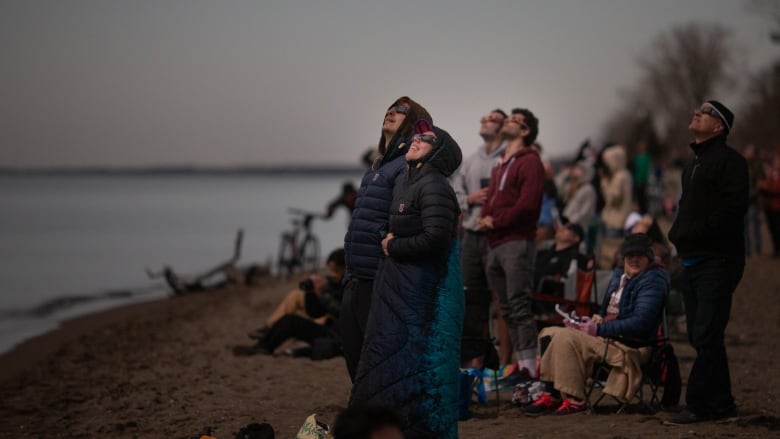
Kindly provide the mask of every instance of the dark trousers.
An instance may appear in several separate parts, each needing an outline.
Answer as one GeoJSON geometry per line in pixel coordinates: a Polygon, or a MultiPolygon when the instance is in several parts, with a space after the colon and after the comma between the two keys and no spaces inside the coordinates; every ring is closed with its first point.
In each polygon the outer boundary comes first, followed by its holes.
{"type": "Polygon", "coordinates": [[[685,305],[687,329],[690,344],[696,349],[697,355],[689,376],[686,392],[686,402],[689,410],[701,416],[717,415],[727,412],[735,407],[731,391],[729,367],[724,340],[725,330],[729,319],[733,293],[742,277],[744,269],[744,259],[709,258],[684,269],[681,282],[685,305]]]}
{"type": "Polygon", "coordinates": [[[318,324],[310,319],[294,314],[287,314],[275,323],[268,334],[261,343],[261,346],[271,352],[287,340],[292,338],[300,340],[311,344],[315,339],[329,336],[330,332],[327,326],[318,324]]]}
{"type": "Polygon", "coordinates": [[[359,360],[363,345],[365,331],[368,318],[373,290],[373,280],[368,280],[352,278],[345,284],[341,311],[339,320],[341,329],[344,356],[350,377],[353,382],[358,369],[359,360]]]}
{"type": "Polygon", "coordinates": [[[780,210],[775,210],[765,209],[765,214],[773,245],[773,253],[775,257],[780,257],[780,210]]]}
{"type": "Polygon", "coordinates": [[[486,265],[488,248],[484,234],[466,230],[463,235],[461,245],[461,267],[465,296],[465,307],[463,335],[469,337],[481,338],[487,335],[492,296],[488,286],[486,274],[486,265]]]}

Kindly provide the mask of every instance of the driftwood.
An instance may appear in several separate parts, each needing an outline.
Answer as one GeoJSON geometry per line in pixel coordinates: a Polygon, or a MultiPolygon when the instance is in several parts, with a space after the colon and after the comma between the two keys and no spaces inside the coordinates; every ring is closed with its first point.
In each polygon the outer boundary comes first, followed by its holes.
{"type": "Polygon", "coordinates": [[[197,275],[184,277],[178,274],[169,266],[165,265],[161,271],[156,271],[146,268],[147,276],[152,279],[164,278],[168,285],[177,295],[218,289],[228,285],[251,285],[261,278],[270,274],[270,262],[263,264],[254,264],[244,267],[238,267],[236,262],[240,259],[243,236],[243,230],[239,229],[236,236],[232,258],[217,265],[213,268],[203,273],[197,275]]]}

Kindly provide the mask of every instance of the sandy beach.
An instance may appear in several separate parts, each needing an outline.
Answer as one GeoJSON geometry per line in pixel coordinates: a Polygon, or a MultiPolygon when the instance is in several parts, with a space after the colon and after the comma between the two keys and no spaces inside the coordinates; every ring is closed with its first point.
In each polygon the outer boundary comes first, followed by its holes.
{"type": "MultiPolygon", "coordinates": [[[[278,438],[292,438],[307,416],[316,412],[325,422],[332,422],[347,402],[350,384],[343,358],[320,361],[282,356],[234,357],[230,347],[249,342],[245,331],[257,327],[294,283],[269,279],[261,288],[209,292],[120,308],[66,322],[57,330],[28,341],[3,356],[0,371],[0,437],[89,437],[190,438],[209,426],[218,439],[233,438],[239,429],[254,421],[272,424],[278,438]]],[[[509,402],[510,394],[502,391],[501,401],[474,407],[475,417],[459,424],[460,437],[514,438],[519,437],[763,437],[780,436],[778,401],[780,382],[775,368],[780,364],[780,354],[775,347],[780,334],[780,262],[766,256],[750,258],[742,282],[737,291],[727,337],[734,393],[741,418],[730,424],[700,424],[683,427],[662,425],[667,413],[578,414],[561,417],[528,418],[509,402]]],[[[685,381],[694,354],[685,341],[684,331],[673,336],[685,381]]]]}

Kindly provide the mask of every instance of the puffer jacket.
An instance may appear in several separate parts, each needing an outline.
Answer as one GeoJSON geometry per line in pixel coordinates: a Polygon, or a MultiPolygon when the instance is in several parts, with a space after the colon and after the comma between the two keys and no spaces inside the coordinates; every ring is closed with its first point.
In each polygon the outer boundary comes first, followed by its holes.
{"type": "Polygon", "coordinates": [[[364,174],[357,196],[356,203],[346,235],[344,245],[347,270],[347,276],[368,280],[373,280],[380,262],[383,258],[381,246],[382,235],[388,231],[389,211],[396,179],[402,174],[406,166],[405,154],[408,149],[409,140],[397,134],[391,141],[391,145],[387,150],[387,154],[376,164],[364,174]]]}
{"type": "Polygon", "coordinates": [[[461,162],[460,148],[445,131],[433,128],[438,140],[432,152],[420,162],[409,163],[407,170],[396,183],[390,217],[390,231],[394,234],[387,247],[389,255],[380,267],[374,285],[374,291],[363,349],[349,405],[386,405],[394,407],[404,420],[405,437],[456,438],[457,434],[459,357],[464,305],[464,299],[456,234],[459,206],[453,190],[446,179],[461,162]]]}
{"type": "MultiPolygon", "coordinates": [[[[456,230],[452,224],[457,221],[460,209],[453,190],[446,178],[461,162],[460,150],[445,144],[430,153],[431,158],[423,162],[408,163],[406,172],[397,180],[390,212],[390,230],[395,238],[389,241],[388,252],[394,259],[402,262],[429,259],[433,256],[438,256],[445,261],[452,240],[456,235],[456,230]]],[[[436,129],[437,137],[446,135],[444,131],[436,129]]],[[[440,139],[439,142],[448,142],[449,134],[446,139],[440,139]]]]}
{"type": "MultiPolygon", "coordinates": [[[[661,313],[670,285],[668,272],[661,265],[652,265],[629,280],[624,287],[619,304],[618,319],[597,325],[597,336],[616,338],[628,345],[642,345],[655,341],[657,337],[657,331],[661,318],[661,313]]],[[[624,271],[622,267],[615,269],[608,285],[601,309],[601,315],[606,315],[611,295],[619,286],[624,271]]]]}

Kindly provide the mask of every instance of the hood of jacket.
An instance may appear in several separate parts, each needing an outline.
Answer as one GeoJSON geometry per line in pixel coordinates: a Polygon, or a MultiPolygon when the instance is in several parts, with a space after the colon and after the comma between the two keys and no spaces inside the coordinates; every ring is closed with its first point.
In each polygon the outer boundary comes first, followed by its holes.
{"type": "Polygon", "coordinates": [[[460,165],[462,161],[462,153],[460,148],[456,141],[444,130],[434,126],[433,130],[436,136],[437,140],[430,152],[425,156],[418,160],[409,162],[410,176],[414,174],[414,170],[421,170],[424,168],[437,170],[439,172],[448,177],[454,173],[460,165]]]}
{"type": "Polygon", "coordinates": [[[627,159],[626,152],[625,148],[621,145],[615,145],[605,150],[603,154],[603,161],[609,169],[613,174],[618,171],[626,168],[627,164],[627,159]]]}
{"type": "MultiPolygon", "coordinates": [[[[401,124],[397,132],[391,141],[391,145],[386,146],[384,136],[380,134],[380,139],[378,145],[378,150],[381,155],[386,155],[387,152],[393,153],[392,148],[388,148],[393,144],[400,143],[398,139],[402,139],[408,143],[414,133],[414,123],[420,119],[426,119],[433,123],[433,119],[424,107],[407,96],[402,96],[394,101],[387,109],[400,105],[409,105],[409,110],[404,120],[401,124]]],[[[386,116],[383,113],[383,118],[386,116]]]]}

